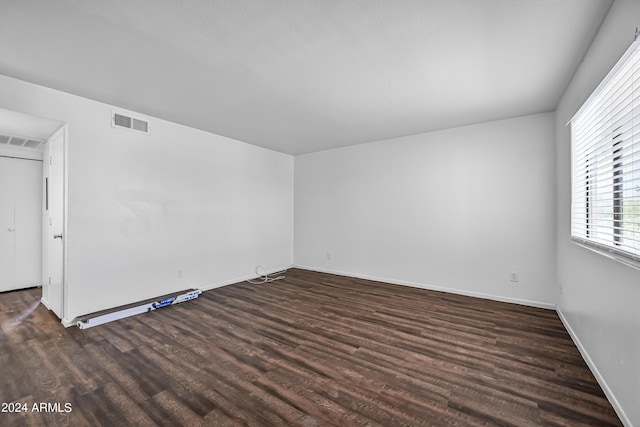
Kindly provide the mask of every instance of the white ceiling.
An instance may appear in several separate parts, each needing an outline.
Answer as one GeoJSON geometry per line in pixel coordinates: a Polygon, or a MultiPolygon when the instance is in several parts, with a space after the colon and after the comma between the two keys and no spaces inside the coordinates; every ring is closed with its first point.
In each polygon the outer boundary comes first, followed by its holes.
{"type": "Polygon", "coordinates": [[[534,113],[553,111],[610,7],[611,0],[161,0],[1,0],[0,9],[0,73],[10,76],[294,155],[331,148],[534,113]]]}

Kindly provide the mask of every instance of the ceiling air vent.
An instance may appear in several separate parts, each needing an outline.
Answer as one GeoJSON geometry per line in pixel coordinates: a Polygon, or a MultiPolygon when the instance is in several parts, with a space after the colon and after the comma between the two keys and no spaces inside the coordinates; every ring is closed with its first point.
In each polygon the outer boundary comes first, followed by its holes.
{"type": "Polygon", "coordinates": [[[42,144],[46,142],[46,140],[33,138],[23,137],[12,135],[0,134],[0,144],[4,144],[19,147],[32,148],[36,149],[40,149],[42,144]]]}
{"type": "Polygon", "coordinates": [[[149,122],[147,121],[132,117],[119,113],[112,112],[112,126],[114,127],[123,128],[147,134],[149,133],[149,122]]]}
{"type": "Polygon", "coordinates": [[[44,141],[32,140],[34,139],[29,139],[24,143],[24,147],[32,148],[36,148],[44,141]]]}

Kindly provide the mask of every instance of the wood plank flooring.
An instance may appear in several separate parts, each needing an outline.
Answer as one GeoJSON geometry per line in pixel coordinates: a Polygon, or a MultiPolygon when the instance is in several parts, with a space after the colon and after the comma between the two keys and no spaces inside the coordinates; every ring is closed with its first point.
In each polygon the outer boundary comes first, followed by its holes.
{"type": "Polygon", "coordinates": [[[40,304],[38,289],[0,294],[0,402],[5,410],[26,404],[27,412],[0,412],[1,426],[332,426],[615,426],[622,425],[558,318],[552,311],[295,269],[281,281],[259,285],[241,283],[209,291],[193,301],[89,329],[65,328],[40,304]]]}

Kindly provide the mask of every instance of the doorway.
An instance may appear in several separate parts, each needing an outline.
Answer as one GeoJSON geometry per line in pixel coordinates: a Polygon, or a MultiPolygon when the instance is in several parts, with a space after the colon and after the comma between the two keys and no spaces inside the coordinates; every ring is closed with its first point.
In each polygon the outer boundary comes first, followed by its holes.
{"type": "Polygon", "coordinates": [[[40,215],[41,205],[41,199],[39,195],[41,187],[42,161],[37,159],[29,159],[0,156],[0,224],[2,224],[0,244],[0,292],[37,286],[41,279],[41,238],[42,232],[40,215]]]}
{"type": "Polygon", "coordinates": [[[67,125],[58,121],[4,109],[0,109],[0,292],[38,286],[42,286],[42,303],[62,320],[64,318],[66,245],[64,239],[66,232],[66,159],[67,125]]]}

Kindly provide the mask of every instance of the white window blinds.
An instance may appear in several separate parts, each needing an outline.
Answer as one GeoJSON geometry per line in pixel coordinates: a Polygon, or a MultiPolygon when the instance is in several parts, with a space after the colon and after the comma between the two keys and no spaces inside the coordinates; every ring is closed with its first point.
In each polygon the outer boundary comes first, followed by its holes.
{"type": "Polygon", "coordinates": [[[572,147],[572,238],[588,245],[592,245],[640,261],[640,44],[638,40],[629,49],[581,108],[571,121],[572,147]]]}

